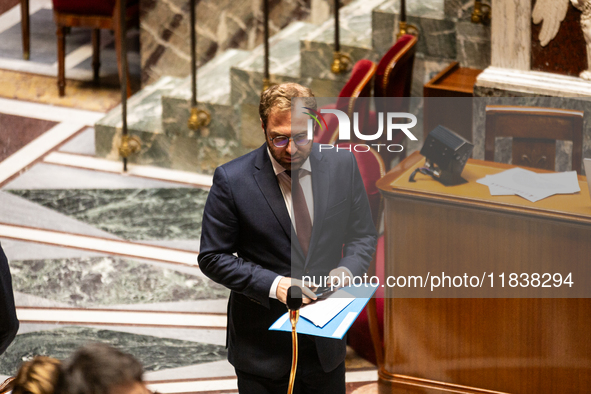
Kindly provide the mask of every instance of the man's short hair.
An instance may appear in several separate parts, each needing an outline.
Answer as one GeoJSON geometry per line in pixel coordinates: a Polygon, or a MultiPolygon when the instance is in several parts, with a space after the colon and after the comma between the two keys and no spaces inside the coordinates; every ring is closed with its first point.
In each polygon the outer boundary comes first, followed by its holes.
{"type": "Polygon", "coordinates": [[[316,109],[317,106],[315,97],[310,88],[305,87],[296,83],[282,83],[284,84],[274,85],[270,87],[262,93],[259,108],[259,112],[263,125],[266,129],[269,115],[273,112],[276,111],[282,112],[291,110],[291,102],[294,97],[302,98],[304,106],[310,108],[316,109]]]}
{"type": "Polygon", "coordinates": [[[63,368],[65,388],[63,394],[108,394],[112,387],[138,382],[142,382],[143,368],[140,362],[132,356],[104,344],[90,344],[75,351],[64,363],[63,368]]]}

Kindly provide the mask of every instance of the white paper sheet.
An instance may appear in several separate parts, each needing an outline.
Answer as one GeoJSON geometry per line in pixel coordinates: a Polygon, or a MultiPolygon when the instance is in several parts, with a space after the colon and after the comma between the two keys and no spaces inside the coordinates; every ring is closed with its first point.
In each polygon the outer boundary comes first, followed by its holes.
{"type": "Polygon", "coordinates": [[[354,300],[354,297],[350,294],[343,290],[339,290],[326,298],[318,300],[316,302],[306,305],[300,309],[300,316],[305,318],[318,327],[323,327],[354,300]]]}
{"type": "Polygon", "coordinates": [[[579,192],[580,190],[576,171],[557,173],[540,174],[520,168],[515,168],[493,175],[488,175],[476,182],[488,186],[492,195],[509,195],[513,194],[518,195],[530,201],[535,202],[556,194],[569,194],[579,192]]]}

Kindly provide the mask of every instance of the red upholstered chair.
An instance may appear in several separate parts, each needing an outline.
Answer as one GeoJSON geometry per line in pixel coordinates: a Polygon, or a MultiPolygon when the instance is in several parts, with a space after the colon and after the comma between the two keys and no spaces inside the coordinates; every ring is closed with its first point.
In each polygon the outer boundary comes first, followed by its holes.
{"type": "MultiPolygon", "coordinates": [[[[93,62],[94,80],[98,82],[100,63],[99,59],[100,51],[100,29],[114,30],[119,73],[120,79],[124,71],[127,76],[127,95],[131,96],[131,89],[128,69],[122,70],[122,56],[121,45],[123,38],[120,29],[120,0],[53,0],[54,17],[57,27],[58,55],[58,87],[60,96],[65,96],[65,37],[67,29],[71,27],[85,27],[92,28],[93,62]]],[[[127,0],[127,27],[132,24],[137,25],[139,12],[139,0],[127,0]]]]}
{"type": "MultiPolygon", "coordinates": [[[[374,363],[382,358],[381,354],[383,333],[383,302],[384,292],[382,288],[378,288],[375,295],[353,324],[348,333],[348,341],[350,346],[361,356],[374,363]]],[[[368,198],[375,226],[379,227],[383,209],[382,198],[376,183],[386,173],[383,158],[373,149],[364,144],[357,145],[359,152],[355,150],[356,143],[339,143],[337,148],[351,150],[356,159],[368,198]]],[[[374,258],[371,263],[368,272],[369,276],[378,275],[382,284],[384,280],[384,239],[382,235],[378,240],[378,244],[374,258]]]]}
{"type": "MultiPolygon", "coordinates": [[[[407,34],[399,38],[396,42],[381,59],[377,67],[374,82],[374,96],[376,99],[376,111],[384,113],[391,112],[408,112],[410,100],[402,98],[411,96],[412,73],[416,49],[417,37],[407,34]],[[384,107],[379,98],[390,98],[388,108],[384,107]],[[400,98],[400,100],[396,100],[392,98],[400,98]]],[[[406,152],[394,153],[389,152],[386,150],[381,150],[380,152],[386,164],[386,168],[389,170],[391,162],[395,155],[400,155],[401,160],[406,156],[406,152]]],[[[386,141],[386,133],[384,132],[381,140],[377,143],[392,144],[400,144],[406,135],[400,130],[391,141],[386,141]]]]}
{"type": "MultiPolygon", "coordinates": [[[[321,108],[338,109],[349,114],[351,120],[353,111],[359,111],[362,118],[369,112],[369,100],[363,100],[362,106],[356,105],[358,97],[365,97],[369,98],[371,96],[372,80],[376,70],[376,64],[370,60],[362,59],[355,64],[352,70],[350,78],[340,92],[336,104],[328,105],[321,108]]],[[[315,134],[314,142],[329,144],[334,144],[338,137],[338,121],[336,116],[332,114],[322,114],[327,123],[327,127],[319,129],[315,134]]],[[[363,122],[364,118],[359,121],[363,122]]]]}
{"type": "Polygon", "coordinates": [[[386,174],[383,160],[375,150],[367,145],[359,145],[356,152],[355,143],[338,143],[337,148],[341,150],[348,150],[352,152],[356,159],[358,166],[364,185],[369,202],[372,214],[372,218],[377,229],[378,228],[382,209],[381,202],[382,200],[380,192],[375,183],[386,174]]]}
{"type": "MultiPolygon", "coordinates": [[[[374,296],[369,302],[353,324],[348,333],[348,344],[355,350],[358,355],[371,362],[379,366],[383,363],[384,310],[384,288],[378,287],[374,296]]],[[[384,263],[385,259],[384,238],[382,234],[378,239],[375,257],[368,272],[368,276],[376,276],[380,279],[380,283],[384,283],[385,279],[384,263]]]]}

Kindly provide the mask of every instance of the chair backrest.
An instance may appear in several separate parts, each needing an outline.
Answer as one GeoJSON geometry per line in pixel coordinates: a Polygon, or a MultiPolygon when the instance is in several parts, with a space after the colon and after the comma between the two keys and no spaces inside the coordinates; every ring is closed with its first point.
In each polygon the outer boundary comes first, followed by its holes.
{"type": "Polygon", "coordinates": [[[4,394],[12,390],[12,384],[11,386],[12,381],[16,378],[12,377],[7,378],[1,385],[0,383],[0,394],[4,394]]]}
{"type": "Polygon", "coordinates": [[[93,0],[89,1],[71,0],[53,0],[53,10],[60,13],[64,13],[80,15],[93,15],[112,16],[114,8],[116,4],[116,0],[93,0]]]}
{"type": "MultiPolygon", "coordinates": [[[[340,92],[336,104],[332,108],[338,109],[347,113],[352,120],[353,118],[353,111],[358,111],[363,118],[369,110],[369,100],[363,100],[363,109],[356,105],[358,97],[371,97],[372,80],[377,67],[375,63],[366,59],[362,59],[357,62],[353,68],[349,79],[340,92]]],[[[314,140],[319,143],[334,144],[338,136],[338,122],[336,116],[331,114],[324,115],[328,126],[326,130],[320,130],[316,135],[314,140]]]]}
{"type": "Polygon", "coordinates": [[[353,143],[339,143],[337,146],[338,149],[343,149],[350,150],[356,158],[357,163],[364,185],[369,202],[375,227],[379,227],[383,208],[381,194],[375,183],[386,174],[386,169],[383,159],[374,149],[367,145],[362,144],[358,145],[353,143]],[[358,150],[354,149],[357,145],[358,150]]]}
{"type": "Polygon", "coordinates": [[[412,71],[416,49],[417,37],[407,34],[400,37],[382,58],[379,63],[376,72],[374,91],[374,97],[410,97],[412,78],[412,71]]]}
{"type": "Polygon", "coordinates": [[[512,137],[512,164],[550,170],[555,171],[556,145],[557,140],[572,141],[572,169],[580,173],[582,158],[583,111],[553,108],[510,106],[491,106],[486,106],[485,151],[485,160],[494,161],[495,153],[495,139],[501,137],[512,137]]]}
{"type": "Polygon", "coordinates": [[[354,66],[350,78],[339,94],[339,98],[338,103],[346,104],[347,112],[351,120],[355,109],[355,103],[359,97],[371,97],[371,83],[378,67],[374,62],[367,59],[360,59],[354,66]]]}

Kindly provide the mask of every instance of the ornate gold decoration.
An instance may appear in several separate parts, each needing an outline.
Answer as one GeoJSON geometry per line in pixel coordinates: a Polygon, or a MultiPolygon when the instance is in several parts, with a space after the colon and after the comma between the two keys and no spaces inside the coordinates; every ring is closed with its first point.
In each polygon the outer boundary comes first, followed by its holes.
{"type": "Polygon", "coordinates": [[[399,24],[399,31],[397,34],[397,40],[401,37],[406,34],[410,34],[415,36],[418,37],[419,35],[419,31],[417,27],[404,21],[400,21],[399,24]]]}
{"type": "Polygon", "coordinates": [[[211,114],[207,111],[198,109],[197,107],[191,107],[191,113],[189,118],[188,125],[189,129],[194,130],[198,130],[206,127],[210,124],[211,120],[211,114]]]}
{"type": "Polygon", "coordinates": [[[474,5],[474,9],[471,18],[471,22],[474,23],[489,24],[491,19],[491,8],[488,4],[483,4],[481,0],[475,0],[474,5]]]}
{"type": "Polygon", "coordinates": [[[347,54],[336,50],[333,54],[333,62],[331,66],[331,73],[338,74],[342,73],[347,72],[351,69],[352,65],[351,57],[347,54]]]}
{"type": "Polygon", "coordinates": [[[122,158],[128,158],[132,154],[139,152],[141,148],[141,142],[138,136],[126,134],[121,137],[121,144],[119,147],[119,153],[122,158]]]}

